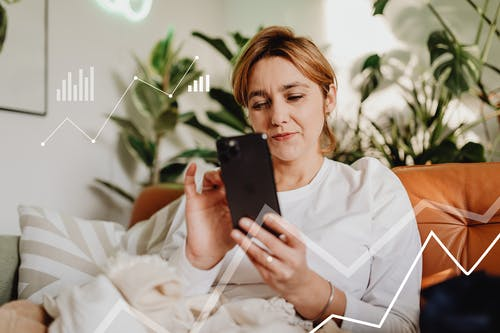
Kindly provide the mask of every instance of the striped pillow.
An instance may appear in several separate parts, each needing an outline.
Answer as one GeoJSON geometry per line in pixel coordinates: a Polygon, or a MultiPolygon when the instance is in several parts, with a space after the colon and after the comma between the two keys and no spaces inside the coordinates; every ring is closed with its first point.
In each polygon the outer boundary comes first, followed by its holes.
{"type": "Polygon", "coordinates": [[[80,285],[87,282],[100,273],[108,258],[121,249],[133,255],[152,254],[159,253],[175,215],[184,212],[178,209],[182,202],[182,197],[163,208],[147,220],[135,224],[130,230],[126,231],[120,224],[113,222],[86,220],[69,216],[42,208],[27,206],[19,206],[18,210],[20,218],[21,233],[20,244],[20,254],[21,262],[19,270],[18,297],[22,299],[28,299],[36,303],[41,303],[44,293],[55,297],[66,286],[80,285]]]}
{"type": "Polygon", "coordinates": [[[19,248],[21,263],[19,268],[18,299],[28,299],[36,303],[42,303],[42,298],[45,293],[55,297],[65,286],[80,285],[90,280],[101,272],[101,266],[106,262],[108,257],[116,252],[121,246],[122,239],[125,234],[124,228],[118,223],[88,220],[72,217],[42,208],[25,206],[19,206],[21,234],[19,248]]]}

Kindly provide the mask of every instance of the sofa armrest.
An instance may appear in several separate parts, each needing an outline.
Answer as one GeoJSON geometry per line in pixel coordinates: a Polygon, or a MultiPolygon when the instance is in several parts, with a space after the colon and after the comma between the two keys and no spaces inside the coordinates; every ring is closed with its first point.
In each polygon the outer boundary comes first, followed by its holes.
{"type": "Polygon", "coordinates": [[[17,298],[17,287],[19,259],[19,254],[18,250],[19,242],[19,236],[9,235],[0,235],[0,305],[17,298]]]}

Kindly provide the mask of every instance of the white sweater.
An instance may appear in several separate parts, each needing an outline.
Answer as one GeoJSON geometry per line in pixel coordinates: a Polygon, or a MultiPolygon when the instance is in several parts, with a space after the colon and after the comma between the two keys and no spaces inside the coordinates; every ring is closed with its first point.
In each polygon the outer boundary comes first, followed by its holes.
{"type": "MultiPolygon", "coordinates": [[[[286,220],[298,226],[302,233],[311,243],[307,244],[307,260],[310,268],[345,292],[347,301],[342,328],[355,332],[418,332],[419,299],[421,279],[421,259],[417,262],[383,324],[381,329],[355,322],[356,320],[379,324],[386,311],[404,280],[421,247],[420,239],[412,207],[405,190],[398,178],[377,160],[372,158],[362,158],[350,166],[325,158],[319,171],[308,185],[291,191],[277,192],[282,215],[286,220]]],[[[184,213],[185,197],[180,200],[178,210],[172,218],[172,225],[161,252],[162,257],[176,265],[188,283],[189,294],[205,293],[218,283],[235,254],[240,248],[236,247],[229,251],[221,262],[209,270],[199,270],[192,266],[185,255],[186,230],[184,213]]],[[[245,255],[226,285],[224,294],[229,297],[268,297],[276,295],[264,282],[248,258],[245,255]]]]}

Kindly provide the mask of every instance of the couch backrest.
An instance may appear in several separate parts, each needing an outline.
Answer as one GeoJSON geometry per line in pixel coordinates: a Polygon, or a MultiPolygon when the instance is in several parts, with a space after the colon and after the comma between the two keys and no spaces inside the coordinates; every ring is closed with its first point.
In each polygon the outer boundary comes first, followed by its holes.
{"type": "MultiPolygon", "coordinates": [[[[500,163],[492,162],[488,163],[479,163],[461,164],[455,163],[424,166],[398,167],[393,169],[404,185],[414,208],[422,242],[426,240],[431,230],[435,233],[450,252],[466,270],[470,269],[487,250],[489,246],[500,234],[500,163]]],[[[423,275],[424,281],[434,276],[439,279],[427,284],[432,284],[441,279],[460,274],[460,270],[433,238],[423,252],[423,275]]],[[[491,248],[475,270],[484,270],[491,274],[500,275],[500,241],[491,248]]]]}
{"type": "Polygon", "coordinates": [[[151,186],[144,189],[135,200],[129,225],[129,229],[136,223],[150,218],[155,213],[162,208],[179,197],[184,193],[183,186],[175,184],[169,185],[161,185],[151,186]]]}

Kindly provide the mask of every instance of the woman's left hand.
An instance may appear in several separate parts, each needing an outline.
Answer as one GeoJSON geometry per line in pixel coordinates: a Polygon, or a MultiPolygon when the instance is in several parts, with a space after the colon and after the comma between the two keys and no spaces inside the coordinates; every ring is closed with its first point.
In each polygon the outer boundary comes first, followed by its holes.
{"type": "Polygon", "coordinates": [[[236,229],[231,232],[231,236],[235,241],[245,252],[250,260],[258,270],[264,281],[267,284],[288,301],[293,303],[293,300],[301,299],[316,274],[308,268],[306,257],[306,246],[300,236],[298,229],[280,216],[275,214],[265,214],[263,223],[270,229],[276,232],[279,236],[279,238],[268,231],[249,218],[242,218],[239,223],[240,227],[260,241],[267,249],[261,247],[254,242],[242,232],[236,229]]]}

